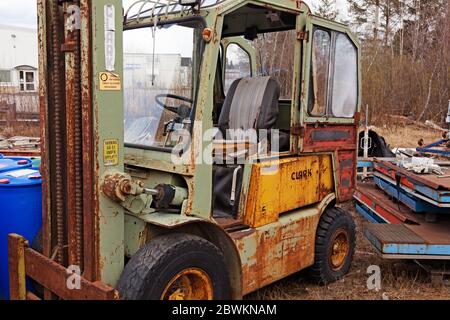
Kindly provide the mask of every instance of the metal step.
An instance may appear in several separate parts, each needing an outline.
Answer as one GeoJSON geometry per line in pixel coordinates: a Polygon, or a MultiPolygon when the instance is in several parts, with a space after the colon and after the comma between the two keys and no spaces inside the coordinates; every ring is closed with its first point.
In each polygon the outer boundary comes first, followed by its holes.
{"type": "Polygon", "coordinates": [[[446,260],[450,259],[450,244],[447,239],[442,239],[436,243],[422,237],[422,226],[419,226],[418,233],[410,229],[416,226],[409,226],[402,224],[397,225],[383,224],[367,224],[364,229],[364,235],[378,251],[382,254],[384,258],[391,259],[427,259],[446,260]]]}
{"type": "Polygon", "coordinates": [[[365,227],[365,234],[375,239],[379,242],[384,245],[393,244],[421,244],[425,243],[425,240],[412,231],[403,224],[396,225],[382,224],[370,224],[365,227]]]}

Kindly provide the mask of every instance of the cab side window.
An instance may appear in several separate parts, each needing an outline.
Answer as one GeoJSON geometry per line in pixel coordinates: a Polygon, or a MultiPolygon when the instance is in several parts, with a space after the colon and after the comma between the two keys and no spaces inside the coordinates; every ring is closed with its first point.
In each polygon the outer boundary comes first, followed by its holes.
{"type": "Polygon", "coordinates": [[[340,118],[353,118],[356,111],[358,96],[358,81],[357,58],[357,51],[354,45],[346,35],[342,34],[338,34],[336,40],[334,66],[332,90],[332,98],[331,109],[333,116],[340,118]]]}
{"type": "Polygon", "coordinates": [[[224,92],[226,95],[231,85],[235,80],[246,77],[252,77],[251,66],[251,62],[249,54],[237,44],[232,43],[227,46],[226,53],[225,79],[224,84],[224,92]]]}
{"type": "Polygon", "coordinates": [[[313,89],[310,95],[310,101],[309,110],[311,115],[320,116],[325,115],[327,107],[327,101],[328,93],[327,95],[330,62],[331,42],[331,37],[329,33],[323,30],[316,30],[314,34],[312,56],[311,88],[313,89]]]}
{"type": "Polygon", "coordinates": [[[358,63],[357,48],[346,34],[320,28],[316,28],[314,32],[312,48],[310,90],[308,107],[308,111],[311,116],[324,116],[338,118],[353,118],[357,109],[358,97],[358,63]]]}

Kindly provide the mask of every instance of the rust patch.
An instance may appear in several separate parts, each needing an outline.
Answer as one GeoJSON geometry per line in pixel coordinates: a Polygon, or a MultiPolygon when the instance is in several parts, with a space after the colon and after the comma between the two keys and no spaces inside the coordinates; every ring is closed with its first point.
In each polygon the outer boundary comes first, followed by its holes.
{"type": "Polygon", "coordinates": [[[313,264],[314,260],[314,248],[316,229],[320,217],[319,212],[315,215],[306,217],[293,221],[280,222],[267,228],[255,229],[233,233],[230,234],[241,254],[243,281],[243,295],[247,294],[301,270],[313,264]]]}
{"type": "Polygon", "coordinates": [[[105,196],[116,202],[121,202],[125,201],[126,196],[131,195],[137,195],[142,194],[144,185],[142,181],[137,180],[133,180],[129,175],[121,173],[117,173],[105,176],[101,185],[101,188],[105,196]]]}
{"type": "Polygon", "coordinates": [[[358,123],[356,119],[354,124],[345,125],[323,124],[307,125],[303,145],[303,152],[334,152],[336,158],[335,179],[338,183],[336,187],[337,191],[337,201],[344,202],[352,199],[356,182],[357,145],[357,133],[358,123]]]}
{"type": "Polygon", "coordinates": [[[353,198],[354,191],[356,183],[356,150],[352,151],[341,151],[337,152],[337,160],[339,164],[338,181],[339,182],[338,189],[338,201],[342,202],[350,200],[353,198]]]}
{"type": "Polygon", "coordinates": [[[335,125],[327,124],[325,125],[320,124],[316,125],[306,125],[303,150],[305,152],[317,152],[341,150],[356,150],[357,141],[356,130],[357,132],[355,125],[335,125]]]}

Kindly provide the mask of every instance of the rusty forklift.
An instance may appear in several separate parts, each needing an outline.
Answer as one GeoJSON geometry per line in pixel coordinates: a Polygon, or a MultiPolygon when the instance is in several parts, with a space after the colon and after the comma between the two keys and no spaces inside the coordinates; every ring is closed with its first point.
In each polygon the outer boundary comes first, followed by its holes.
{"type": "Polygon", "coordinates": [[[13,234],[8,237],[11,299],[113,299],[184,300],[237,299],[304,269],[322,285],[344,277],[351,266],[355,245],[355,226],[351,215],[338,205],[352,199],[356,180],[357,138],[360,104],[360,44],[346,26],[314,16],[306,4],[297,0],[73,0],[38,0],[43,195],[43,230],[35,241],[13,234]],[[78,287],[67,285],[74,276],[78,279],[78,287]],[[31,279],[40,290],[33,290],[26,279],[31,279]]]}

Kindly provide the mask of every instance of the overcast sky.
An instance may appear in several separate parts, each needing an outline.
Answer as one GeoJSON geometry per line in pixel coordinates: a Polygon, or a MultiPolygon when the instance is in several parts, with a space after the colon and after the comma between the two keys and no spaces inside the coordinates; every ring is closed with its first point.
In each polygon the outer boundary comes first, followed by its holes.
{"type": "MultiPolygon", "coordinates": [[[[37,12],[36,7],[36,0],[0,0],[0,24],[13,25],[25,26],[30,27],[36,27],[37,24],[36,19],[37,12]]],[[[345,8],[345,0],[337,0],[340,8],[345,8]]],[[[306,2],[310,4],[314,4],[318,3],[318,0],[306,0],[306,2]]]]}
{"type": "Polygon", "coordinates": [[[0,0],[0,24],[9,25],[15,25],[31,27],[36,27],[37,23],[37,17],[36,0],[0,0]]]}

